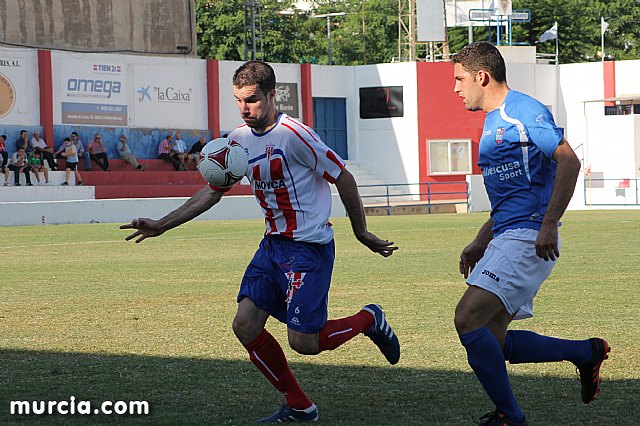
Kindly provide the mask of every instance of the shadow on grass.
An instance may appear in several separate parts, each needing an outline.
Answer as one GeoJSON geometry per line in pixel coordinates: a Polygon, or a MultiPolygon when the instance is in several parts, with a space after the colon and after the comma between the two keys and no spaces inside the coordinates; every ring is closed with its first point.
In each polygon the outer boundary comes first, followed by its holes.
{"type": "MultiPolygon", "coordinates": [[[[249,361],[128,356],[7,350],[0,350],[0,423],[40,424],[45,423],[87,424],[126,423],[169,424],[250,424],[257,418],[270,414],[281,405],[281,398],[249,361]],[[68,401],[74,395],[77,403],[82,400],[91,401],[94,407],[105,401],[147,400],[150,407],[149,416],[115,415],[34,415],[10,416],[9,409],[11,400],[40,401],[68,401]]],[[[307,392],[318,406],[322,423],[356,425],[444,425],[469,425],[492,407],[474,376],[468,372],[390,367],[320,365],[312,363],[293,364],[292,368],[307,392]]],[[[553,377],[514,376],[511,380],[531,425],[636,424],[640,394],[640,380],[605,381],[600,399],[587,406],[579,402],[579,384],[577,380],[553,377]]]]}

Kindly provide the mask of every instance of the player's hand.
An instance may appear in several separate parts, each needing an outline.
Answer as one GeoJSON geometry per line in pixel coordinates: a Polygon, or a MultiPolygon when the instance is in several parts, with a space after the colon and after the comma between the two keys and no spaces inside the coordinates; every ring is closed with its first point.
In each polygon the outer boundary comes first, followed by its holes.
{"type": "Polygon", "coordinates": [[[358,237],[358,240],[372,251],[381,255],[384,257],[388,257],[392,255],[394,251],[398,249],[398,247],[394,246],[394,242],[390,242],[387,240],[383,240],[379,238],[375,235],[367,231],[364,235],[358,237]]]}
{"type": "Polygon", "coordinates": [[[550,260],[554,261],[559,257],[558,236],[558,232],[557,225],[545,225],[544,223],[539,232],[535,243],[536,253],[538,257],[542,258],[546,261],[550,260]]]}
{"type": "Polygon", "coordinates": [[[138,237],[134,243],[139,243],[148,237],[155,237],[160,235],[164,233],[164,231],[161,227],[158,221],[147,218],[140,218],[132,220],[129,224],[120,225],[120,229],[136,229],[136,231],[125,238],[126,242],[134,238],[138,237]]]}
{"type": "Polygon", "coordinates": [[[469,274],[475,267],[479,260],[483,257],[486,247],[483,247],[475,242],[475,240],[464,248],[460,255],[459,268],[460,273],[463,274],[464,278],[468,278],[469,274]]]}

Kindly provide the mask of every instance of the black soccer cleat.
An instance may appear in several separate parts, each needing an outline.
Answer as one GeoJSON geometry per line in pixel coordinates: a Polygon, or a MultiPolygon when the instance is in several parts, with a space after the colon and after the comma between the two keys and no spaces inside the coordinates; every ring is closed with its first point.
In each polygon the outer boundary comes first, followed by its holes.
{"type": "Polygon", "coordinates": [[[391,365],[397,364],[400,358],[400,345],[397,337],[386,320],[385,315],[380,306],[376,304],[370,304],[363,307],[361,310],[368,312],[374,317],[374,324],[364,334],[374,342],[391,365]]]}
{"type": "Polygon", "coordinates": [[[496,410],[492,412],[486,414],[479,419],[481,421],[477,425],[484,426],[529,426],[525,416],[522,421],[518,422],[511,419],[504,414],[496,410]]]}
{"type": "Polygon", "coordinates": [[[276,412],[271,416],[260,419],[255,422],[260,423],[273,423],[296,422],[317,422],[319,417],[317,407],[313,404],[308,413],[304,411],[293,409],[287,405],[284,405],[276,412]]]}
{"type": "Polygon", "coordinates": [[[600,369],[602,362],[608,358],[608,354],[611,349],[606,340],[599,338],[591,338],[590,340],[592,347],[592,358],[590,362],[581,366],[576,366],[579,374],[580,380],[582,386],[581,393],[582,402],[588,404],[596,399],[600,391],[601,378],[600,377],[600,369]]]}

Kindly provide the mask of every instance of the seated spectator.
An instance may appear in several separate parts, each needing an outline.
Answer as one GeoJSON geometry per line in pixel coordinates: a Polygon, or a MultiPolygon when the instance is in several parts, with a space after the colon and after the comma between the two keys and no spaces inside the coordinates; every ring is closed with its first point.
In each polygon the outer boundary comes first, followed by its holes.
{"type": "Polygon", "coordinates": [[[49,168],[54,171],[57,170],[57,165],[55,161],[52,148],[48,146],[44,140],[40,136],[40,131],[33,131],[33,137],[30,142],[31,143],[31,147],[34,152],[39,152],[42,158],[47,161],[49,168]]]}
{"type": "Polygon", "coordinates": [[[78,157],[75,145],[72,142],[70,138],[65,138],[64,142],[65,150],[66,163],[65,176],[65,182],[61,184],[67,187],[69,180],[70,175],[72,171],[73,171],[77,180],[77,185],[83,185],[82,179],[77,169],[78,161],[78,157]]]}
{"type": "Polygon", "coordinates": [[[108,159],[104,145],[101,136],[98,134],[96,134],[92,142],[88,144],[87,150],[90,155],[90,159],[94,161],[97,165],[105,171],[110,171],[108,159]]]}
{"type": "Polygon", "coordinates": [[[172,149],[175,154],[175,156],[180,162],[180,170],[187,170],[187,163],[188,153],[187,148],[185,142],[181,138],[181,132],[176,130],[175,135],[174,145],[172,149]]]}
{"type": "Polygon", "coordinates": [[[194,163],[196,168],[200,161],[200,153],[207,142],[206,138],[203,135],[197,142],[193,144],[189,152],[188,160],[194,163]]]}
{"type": "Polygon", "coordinates": [[[30,178],[30,169],[26,152],[26,148],[20,147],[12,156],[11,162],[8,168],[14,172],[14,186],[20,186],[19,179],[19,174],[24,173],[26,181],[27,186],[32,186],[30,178]]]}
{"type": "Polygon", "coordinates": [[[31,172],[33,172],[37,182],[40,186],[40,180],[39,173],[43,172],[45,179],[45,184],[49,184],[49,176],[48,174],[49,170],[44,166],[43,161],[41,157],[40,152],[34,151],[28,155],[28,161],[31,172]]]}
{"type": "Polygon", "coordinates": [[[0,166],[0,173],[5,174],[5,179],[4,186],[8,186],[9,173],[8,164],[8,153],[6,149],[6,145],[5,144],[7,137],[6,135],[0,135],[0,155],[2,159],[0,166]]]}
{"type": "Polygon", "coordinates": [[[120,140],[117,146],[120,157],[121,158],[130,164],[136,169],[142,171],[146,170],[146,166],[139,164],[136,158],[133,154],[127,142],[127,138],[124,134],[119,137],[119,141],[120,140]]]}
{"type": "MultiPolygon", "coordinates": [[[[84,166],[85,170],[91,170],[91,160],[88,151],[85,151],[83,144],[79,138],[78,133],[74,131],[71,134],[71,143],[75,146],[77,153],[78,157],[84,159],[84,166]]],[[[65,145],[63,142],[58,149],[54,154],[56,158],[65,158],[64,154],[65,150],[65,145]]]]}
{"type": "Polygon", "coordinates": [[[16,144],[16,152],[19,151],[20,147],[24,148],[27,154],[31,152],[32,148],[30,143],[29,143],[27,131],[25,130],[21,130],[20,132],[20,136],[16,141],[15,146],[16,144]]]}
{"type": "Polygon", "coordinates": [[[169,134],[159,145],[158,150],[158,157],[161,159],[171,163],[176,171],[180,170],[180,161],[176,157],[173,151],[174,143],[172,139],[172,135],[169,134]]]}

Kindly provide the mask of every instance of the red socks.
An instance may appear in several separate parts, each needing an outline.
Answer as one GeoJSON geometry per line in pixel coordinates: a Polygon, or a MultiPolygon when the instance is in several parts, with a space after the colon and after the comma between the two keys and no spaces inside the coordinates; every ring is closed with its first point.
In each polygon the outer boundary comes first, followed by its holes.
{"type": "Polygon", "coordinates": [[[292,372],[289,367],[282,348],[272,335],[266,329],[261,334],[248,344],[245,347],[249,353],[251,360],[276,389],[284,395],[287,405],[293,409],[302,410],[309,408],[312,403],[298,384],[292,372]]]}
{"type": "MultiPolygon", "coordinates": [[[[299,410],[304,410],[310,407],[312,403],[300,387],[288,365],[285,355],[280,345],[267,330],[263,330],[261,334],[245,346],[250,355],[250,359],[275,388],[283,394],[289,407],[299,410]]],[[[369,329],[375,323],[372,315],[365,311],[361,311],[354,315],[340,319],[328,321],[319,332],[319,352],[334,349],[361,333],[369,329]]]]}
{"type": "Polygon", "coordinates": [[[333,350],[354,337],[370,328],[374,323],[374,319],[372,315],[365,311],[361,311],[352,316],[335,320],[329,320],[319,332],[319,352],[327,350],[333,350]]]}

